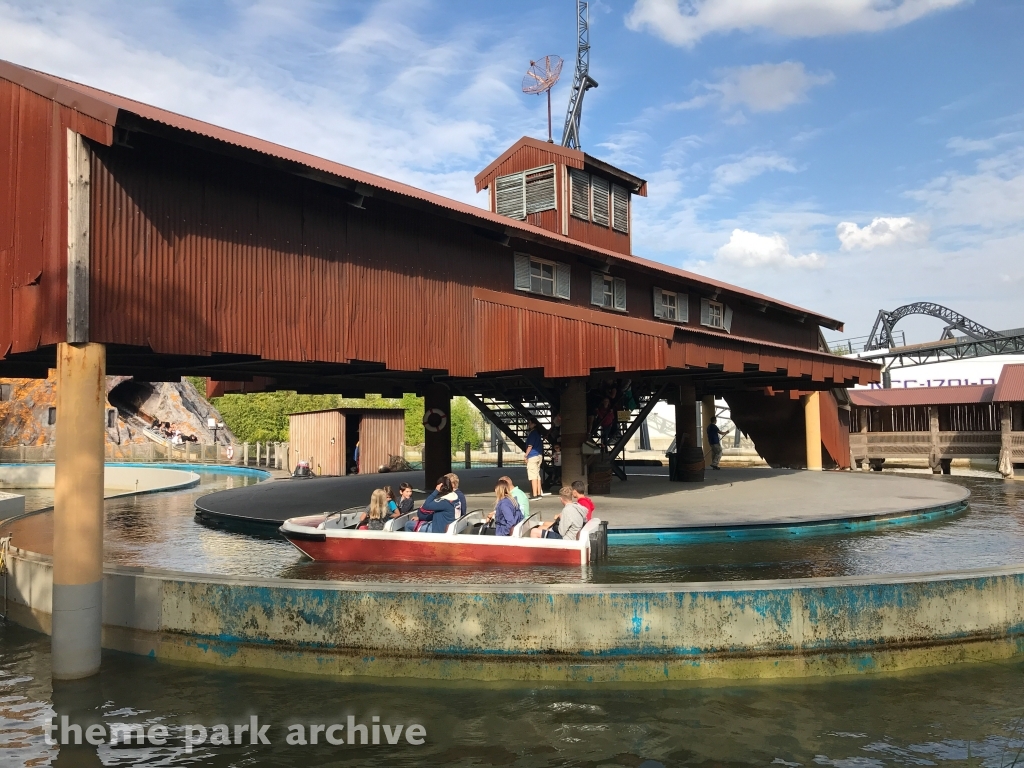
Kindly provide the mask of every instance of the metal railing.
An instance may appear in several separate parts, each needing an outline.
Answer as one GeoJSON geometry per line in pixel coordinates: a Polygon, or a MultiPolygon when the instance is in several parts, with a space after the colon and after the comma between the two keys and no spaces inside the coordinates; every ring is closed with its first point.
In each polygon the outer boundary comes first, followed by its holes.
{"type": "MultiPolygon", "coordinates": [[[[179,445],[148,443],[109,444],[105,445],[105,458],[106,462],[209,464],[248,466],[285,470],[290,469],[289,458],[289,442],[259,442],[225,445],[227,444],[184,443],[179,445]]],[[[0,447],[0,464],[26,463],[53,463],[56,458],[55,445],[21,446],[0,447]]]]}

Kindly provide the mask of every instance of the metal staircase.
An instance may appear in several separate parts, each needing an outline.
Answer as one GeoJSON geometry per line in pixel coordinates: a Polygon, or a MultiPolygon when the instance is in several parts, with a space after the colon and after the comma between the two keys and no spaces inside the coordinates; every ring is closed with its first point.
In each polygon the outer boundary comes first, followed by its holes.
{"type": "MultiPolygon", "coordinates": [[[[510,391],[479,394],[468,391],[460,392],[511,442],[524,451],[528,432],[528,419],[534,418],[544,433],[549,433],[552,426],[552,405],[553,393],[548,392],[539,384],[531,382],[528,391],[519,390],[519,395],[510,391]]],[[[619,423],[617,436],[603,458],[613,464],[613,469],[621,479],[625,479],[625,471],[621,462],[614,462],[632,436],[642,425],[665,390],[665,385],[655,385],[644,382],[635,382],[632,389],[633,397],[638,407],[630,411],[630,420],[619,423]]],[[[545,459],[551,459],[551,445],[545,440],[545,459]]]]}

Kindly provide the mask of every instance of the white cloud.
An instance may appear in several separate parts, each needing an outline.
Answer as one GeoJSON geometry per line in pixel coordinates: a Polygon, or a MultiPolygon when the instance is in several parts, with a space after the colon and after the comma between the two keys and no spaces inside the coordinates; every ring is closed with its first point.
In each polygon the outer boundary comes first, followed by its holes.
{"type": "Polygon", "coordinates": [[[740,229],[733,229],[729,242],[719,248],[716,253],[716,260],[729,264],[749,268],[769,267],[778,268],[818,268],[824,265],[824,257],[814,252],[797,256],[791,254],[788,241],[779,234],[765,236],[740,229]]]}
{"type": "Polygon", "coordinates": [[[780,111],[791,105],[805,101],[810,88],[831,82],[835,78],[831,72],[809,73],[801,62],[787,61],[775,64],[767,63],[721,70],[721,80],[706,87],[720,93],[723,108],[742,106],[753,112],[771,112],[780,111]]]}
{"type": "Polygon", "coordinates": [[[995,156],[978,160],[974,173],[949,172],[936,178],[922,188],[909,192],[907,196],[922,203],[937,226],[949,232],[957,231],[967,236],[976,231],[991,233],[997,231],[1019,232],[1024,230],[1024,144],[995,156]]]}
{"type": "Polygon", "coordinates": [[[797,170],[789,159],[775,153],[755,154],[744,157],[737,161],[720,165],[714,169],[712,189],[718,191],[744,183],[766,172],[773,171],[783,171],[793,173],[797,170]]]}
{"type": "Polygon", "coordinates": [[[998,135],[982,139],[971,139],[958,136],[950,139],[947,143],[947,148],[952,149],[955,155],[994,151],[999,145],[1015,141],[1020,141],[1024,136],[1024,131],[1016,131],[1003,133],[998,135]]]}
{"type": "Polygon", "coordinates": [[[842,250],[847,251],[858,249],[869,250],[898,243],[917,244],[927,241],[929,231],[927,225],[908,217],[875,217],[870,224],[860,227],[855,222],[841,222],[836,229],[836,234],[840,241],[842,250]]]}
{"type": "Polygon", "coordinates": [[[626,26],[634,31],[647,30],[676,46],[690,47],[709,34],[762,29],[789,37],[808,37],[857,32],[873,32],[901,26],[933,12],[963,4],[969,0],[638,0],[626,17],[626,26]]]}
{"type": "Polygon", "coordinates": [[[794,61],[778,62],[722,69],[715,71],[718,80],[701,84],[709,93],[700,94],[685,101],[669,105],[669,109],[690,110],[717,104],[724,111],[736,107],[745,108],[754,113],[765,112],[777,112],[795,104],[806,101],[809,91],[814,87],[832,82],[835,76],[830,72],[812,73],[807,71],[803,63],[794,61]]]}
{"type": "Polygon", "coordinates": [[[264,2],[234,6],[213,22],[199,23],[167,5],[143,4],[128,8],[106,0],[79,0],[43,7],[25,0],[0,0],[0,50],[3,58],[344,163],[479,205],[472,176],[523,133],[539,134],[546,125],[546,107],[542,100],[524,100],[512,74],[521,68],[521,43],[514,34],[497,39],[481,26],[452,24],[436,35],[419,29],[428,10],[415,0],[389,0],[350,10],[300,0],[287,4],[264,2]],[[347,23],[336,16],[343,12],[352,17],[347,23]]]}

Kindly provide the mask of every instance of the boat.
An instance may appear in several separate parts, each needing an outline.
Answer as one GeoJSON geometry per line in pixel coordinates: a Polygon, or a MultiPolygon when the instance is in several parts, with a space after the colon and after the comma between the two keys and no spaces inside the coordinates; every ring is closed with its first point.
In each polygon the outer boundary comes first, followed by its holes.
{"type": "Polygon", "coordinates": [[[450,524],[444,533],[405,532],[404,525],[417,513],[411,512],[387,521],[382,532],[357,528],[362,510],[290,518],[280,527],[280,533],[299,550],[314,560],[328,562],[441,565],[481,565],[485,564],[578,566],[604,559],[607,551],[606,528],[599,519],[593,518],[583,527],[578,540],[565,540],[530,538],[530,530],[541,523],[536,512],[519,523],[510,536],[480,535],[485,519],[481,510],[470,512],[450,524]]]}

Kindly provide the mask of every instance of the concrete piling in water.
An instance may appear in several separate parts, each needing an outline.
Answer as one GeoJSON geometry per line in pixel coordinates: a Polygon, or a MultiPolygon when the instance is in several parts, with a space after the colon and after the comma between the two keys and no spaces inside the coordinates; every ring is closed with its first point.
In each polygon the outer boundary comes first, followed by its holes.
{"type": "Polygon", "coordinates": [[[97,674],[100,664],[102,600],[105,372],[105,347],[100,344],[79,344],[59,343],[57,355],[57,408],[54,507],[52,615],[52,674],[55,679],[75,679],[97,674]]]}

